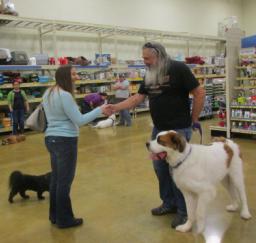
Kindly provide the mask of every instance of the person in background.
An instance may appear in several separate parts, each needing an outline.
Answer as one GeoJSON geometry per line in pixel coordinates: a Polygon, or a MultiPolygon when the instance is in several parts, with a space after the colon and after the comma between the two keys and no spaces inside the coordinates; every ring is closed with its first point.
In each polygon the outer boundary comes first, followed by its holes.
{"type": "Polygon", "coordinates": [[[81,225],[84,219],[75,217],[72,208],[70,196],[71,185],[75,175],[77,159],[78,146],[79,126],[86,124],[103,114],[108,115],[105,105],[96,108],[90,112],[83,115],[80,112],[74,98],[74,82],[79,78],[74,67],[67,65],[58,68],[55,74],[56,84],[47,90],[43,96],[43,105],[48,123],[45,133],[45,144],[50,155],[52,174],[50,188],[50,198],[49,219],[52,224],[56,224],[60,228],[67,228],[81,225]]]}
{"type": "MultiPolygon", "coordinates": [[[[125,100],[130,96],[129,87],[129,81],[126,79],[124,74],[120,74],[113,88],[115,91],[115,102],[118,103],[125,100]]],[[[131,126],[131,117],[129,109],[122,109],[124,110],[120,110],[119,114],[120,116],[118,126],[131,126]]]]}
{"type": "Polygon", "coordinates": [[[7,97],[9,109],[12,115],[13,129],[13,135],[17,135],[19,131],[22,135],[24,132],[24,116],[25,112],[29,112],[29,104],[27,98],[27,97],[24,91],[20,89],[20,84],[18,81],[14,81],[13,84],[13,90],[9,92],[7,97]]]}
{"type": "MultiPolygon", "coordinates": [[[[146,74],[144,80],[139,89],[138,93],[130,97],[126,100],[120,103],[113,105],[109,104],[108,108],[115,112],[125,109],[129,109],[144,101],[145,97],[149,96],[149,107],[154,126],[152,132],[151,138],[154,140],[159,132],[169,130],[174,130],[184,135],[187,140],[191,139],[192,129],[199,128],[200,124],[198,118],[203,107],[204,102],[205,92],[186,64],[170,59],[164,47],[160,43],[154,42],[149,42],[144,44],[142,50],[142,54],[146,68],[146,74]],[[189,93],[193,95],[193,102],[192,111],[190,111],[189,93]]],[[[166,161],[159,158],[152,158],[155,172],[159,182],[160,197],[162,201],[161,205],[151,210],[152,215],[158,216],[173,213],[177,213],[170,225],[174,228],[185,223],[187,219],[186,205],[182,194],[173,181],[171,174],[171,169],[166,161]]]]}
{"type": "Polygon", "coordinates": [[[95,108],[99,106],[100,106],[106,102],[107,98],[107,93],[102,92],[100,93],[92,93],[85,96],[82,105],[82,112],[83,114],[87,113],[91,111],[95,108]]]}

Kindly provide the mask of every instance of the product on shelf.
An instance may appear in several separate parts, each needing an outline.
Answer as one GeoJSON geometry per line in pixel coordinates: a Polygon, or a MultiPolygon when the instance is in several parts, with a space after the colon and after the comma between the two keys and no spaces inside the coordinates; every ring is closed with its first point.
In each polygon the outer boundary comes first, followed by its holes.
{"type": "Polygon", "coordinates": [[[7,128],[5,127],[11,127],[12,123],[11,125],[11,118],[9,117],[6,117],[2,118],[2,123],[3,127],[7,128]]]}
{"type": "Polygon", "coordinates": [[[35,53],[37,54],[33,54],[32,57],[34,57],[36,60],[36,65],[48,65],[48,62],[49,58],[47,53],[35,53]]]}
{"type": "Polygon", "coordinates": [[[14,3],[13,3],[9,0],[2,0],[0,6],[0,14],[4,14],[16,16],[18,15],[18,12],[16,11],[14,3]]]}
{"type": "Polygon", "coordinates": [[[42,75],[38,76],[38,82],[41,83],[46,83],[50,81],[50,77],[48,76],[40,76],[42,75]]]}
{"type": "Polygon", "coordinates": [[[91,61],[90,61],[84,57],[82,56],[80,56],[76,58],[71,57],[67,57],[68,61],[69,64],[76,65],[87,66],[91,64],[91,61]]]}
{"type": "Polygon", "coordinates": [[[50,57],[48,61],[49,65],[56,65],[56,61],[54,57],[50,57]]]}
{"type": "Polygon", "coordinates": [[[220,109],[218,112],[218,116],[219,120],[218,125],[221,127],[226,127],[226,111],[224,109],[220,109]]]}
{"type": "Polygon", "coordinates": [[[67,65],[68,63],[68,59],[65,57],[59,57],[58,60],[58,64],[63,65],[67,65]]]}
{"type": "Polygon", "coordinates": [[[12,59],[11,52],[9,49],[4,48],[0,48],[0,65],[6,65],[10,64],[12,59]]]}
{"type": "MultiPolygon", "coordinates": [[[[212,112],[212,96],[210,95],[206,95],[205,98],[204,105],[199,117],[200,118],[207,118],[212,117],[213,113],[212,112]]],[[[190,110],[192,110],[193,102],[193,98],[191,95],[190,100],[190,110]]]]}
{"type": "Polygon", "coordinates": [[[231,132],[251,134],[255,134],[256,128],[256,68],[255,64],[256,64],[255,48],[247,48],[245,49],[241,49],[240,54],[240,66],[237,67],[238,75],[236,82],[235,90],[233,99],[231,101],[231,132]]]}
{"type": "Polygon", "coordinates": [[[111,63],[111,54],[102,54],[96,53],[95,56],[95,60],[94,62],[96,65],[101,64],[106,65],[110,65],[111,63]]]}
{"type": "Polygon", "coordinates": [[[190,57],[186,57],[185,59],[187,64],[201,64],[201,65],[205,63],[205,62],[202,57],[198,56],[194,56],[190,57]]]}
{"type": "MultiPolygon", "coordinates": [[[[226,103],[225,100],[225,63],[225,59],[223,55],[219,55],[221,56],[201,57],[208,63],[204,65],[192,64],[188,64],[198,81],[199,81],[200,85],[204,87],[206,91],[206,97],[204,107],[202,112],[200,116],[203,117],[211,117],[214,111],[219,110],[219,105],[222,104],[221,106],[226,103]]],[[[193,61],[196,62],[198,61],[193,61]]]]}
{"type": "Polygon", "coordinates": [[[0,75],[0,84],[3,84],[4,82],[4,77],[1,73],[0,75]]]}
{"type": "Polygon", "coordinates": [[[29,61],[29,59],[26,53],[27,52],[21,51],[12,51],[11,54],[12,58],[11,63],[13,65],[28,65],[29,61]]]}

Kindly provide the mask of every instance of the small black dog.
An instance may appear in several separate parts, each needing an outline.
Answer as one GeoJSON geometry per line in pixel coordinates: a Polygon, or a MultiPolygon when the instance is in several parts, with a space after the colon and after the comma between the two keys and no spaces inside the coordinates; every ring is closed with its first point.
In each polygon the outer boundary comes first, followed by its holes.
{"type": "Polygon", "coordinates": [[[24,174],[19,171],[14,171],[10,174],[9,181],[10,192],[8,201],[13,204],[13,197],[18,193],[20,194],[22,198],[27,199],[30,197],[24,193],[28,190],[36,191],[38,199],[41,200],[45,198],[42,195],[44,191],[49,191],[50,182],[51,178],[51,172],[50,172],[46,174],[37,176],[24,174]]]}

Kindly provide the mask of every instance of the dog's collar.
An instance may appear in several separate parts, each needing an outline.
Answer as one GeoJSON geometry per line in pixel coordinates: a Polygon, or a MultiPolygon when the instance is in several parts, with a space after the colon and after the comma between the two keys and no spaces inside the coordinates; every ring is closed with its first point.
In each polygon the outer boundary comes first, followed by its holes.
{"type": "Polygon", "coordinates": [[[110,118],[112,121],[112,127],[114,125],[115,121],[114,119],[110,118]]]}
{"type": "Polygon", "coordinates": [[[182,159],[177,161],[175,166],[172,166],[172,169],[176,169],[187,159],[190,154],[192,150],[192,147],[191,144],[188,152],[182,159]]]}

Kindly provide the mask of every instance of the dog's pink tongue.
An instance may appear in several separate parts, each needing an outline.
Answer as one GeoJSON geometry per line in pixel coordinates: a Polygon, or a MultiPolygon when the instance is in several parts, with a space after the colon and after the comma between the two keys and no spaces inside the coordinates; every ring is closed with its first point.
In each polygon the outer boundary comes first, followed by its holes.
{"type": "Polygon", "coordinates": [[[150,153],[150,158],[153,160],[162,160],[166,158],[167,154],[166,152],[162,152],[158,153],[150,153]]]}

